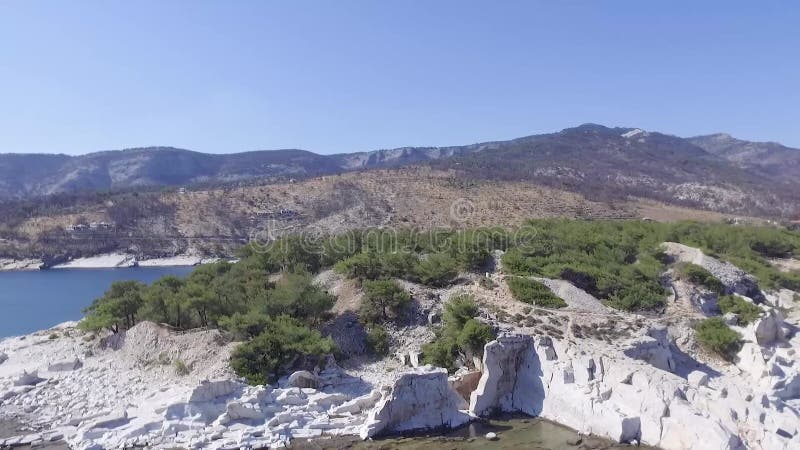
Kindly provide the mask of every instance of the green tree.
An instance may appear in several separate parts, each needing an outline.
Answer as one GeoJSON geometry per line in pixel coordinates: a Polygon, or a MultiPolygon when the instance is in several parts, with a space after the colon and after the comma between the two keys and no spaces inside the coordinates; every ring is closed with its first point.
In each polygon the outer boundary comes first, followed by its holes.
{"type": "Polygon", "coordinates": [[[180,326],[182,309],[182,300],[179,299],[179,294],[184,285],[184,281],[177,277],[170,275],[161,278],[143,290],[142,296],[144,303],[141,313],[141,318],[161,323],[166,323],[175,326],[180,326]]]}
{"type": "Polygon", "coordinates": [[[263,332],[248,342],[241,345],[234,350],[231,359],[231,366],[238,375],[243,377],[251,384],[258,385],[273,382],[280,376],[292,368],[300,358],[308,358],[317,359],[320,363],[324,357],[335,352],[336,348],[332,340],[328,338],[322,338],[319,332],[310,329],[298,321],[287,316],[280,316],[274,319],[268,319],[263,332]]]}
{"type": "Polygon", "coordinates": [[[104,296],[95,300],[89,307],[84,310],[86,317],[81,323],[82,328],[88,330],[99,330],[105,328],[115,333],[132,327],[136,324],[137,314],[143,303],[142,294],[145,284],[135,281],[115,281],[104,296]]]}
{"type": "Polygon", "coordinates": [[[366,280],[362,285],[364,293],[361,304],[360,311],[360,316],[363,321],[369,324],[380,323],[401,317],[411,302],[411,297],[399,284],[391,280],[378,280],[372,281],[366,280]]]}
{"type": "Polygon", "coordinates": [[[444,253],[436,253],[428,255],[425,259],[420,261],[416,268],[416,272],[420,282],[426,285],[437,287],[442,287],[448,285],[458,274],[456,261],[450,256],[444,253]]]}

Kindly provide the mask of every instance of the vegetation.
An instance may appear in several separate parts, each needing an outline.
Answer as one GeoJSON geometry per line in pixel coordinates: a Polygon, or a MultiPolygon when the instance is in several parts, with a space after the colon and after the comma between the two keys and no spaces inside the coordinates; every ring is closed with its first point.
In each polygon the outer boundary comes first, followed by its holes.
{"type": "Polygon", "coordinates": [[[698,342],[707,349],[716,353],[728,360],[732,360],[735,356],[739,349],[741,344],[741,335],[727,326],[722,318],[718,317],[713,317],[701,321],[696,327],[696,334],[698,342]]]}
{"type": "Polygon", "coordinates": [[[701,266],[691,263],[681,263],[676,266],[676,274],[678,278],[704,287],[713,292],[720,294],[725,293],[725,288],[722,282],[712,274],[701,266]]]}
{"type": "MultiPolygon", "coordinates": [[[[800,233],[774,228],[685,223],[667,224],[633,221],[595,221],[533,220],[514,230],[487,228],[468,230],[436,230],[424,233],[407,230],[360,230],[329,238],[287,236],[267,245],[253,243],[240,249],[240,262],[203,265],[186,278],[165,277],[148,286],[132,281],[114,283],[105,294],[90,305],[80,326],[87,330],[123,331],[146,319],[181,329],[219,327],[245,343],[237,353],[235,369],[252,381],[275,379],[295,361],[313,360],[335,350],[331,341],[322,338],[316,330],[327,318],[335,298],[313,282],[313,274],[330,266],[348,277],[360,280],[366,294],[359,315],[370,331],[370,348],[377,354],[387,349],[383,322],[402,320],[411,298],[395,280],[400,279],[443,287],[453,282],[459,271],[482,271],[493,251],[504,250],[503,270],[520,277],[509,277],[509,285],[516,298],[545,307],[564,306],[546,288],[525,278],[532,276],[566,279],[594,295],[610,306],[625,310],[659,310],[667,297],[659,279],[669,263],[659,244],[669,240],[701,248],[705,252],[728,261],[757,276],[763,288],[800,289],[800,274],[780,272],[770,265],[768,257],[800,256],[800,233]]],[[[437,340],[424,348],[425,359],[452,369],[457,359],[482,352],[481,345],[493,336],[492,329],[473,318],[478,314],[473,301],[457,298],[448,302],[437,340]]],[[[691,266],[681,267],[689,277],[713,286],[714,280],[691,266]]],[[[722,305],[750,320],[752,315],[734,300],[722,300],[722,305]]]]}
{"type": "Polygon", "coordinates": [[[335,352],[335,344],[328,338],[322,338],[319,332],[312,330],[305,326],[299,321],[287,316],[281,316],[267,319],[265,330],[250,341],[239,346],[234,352],[231,358],[231,365],[238,375],[245,377],[250,384],[263,384],[275,381],[279,375],[296,364],[300,358],[310,358],[319,362],[326,355],[335,352]]]}
{"type": "Polygon", "coordinates": [[[562,299],[554,294],[547,286],[537,281],[526,278],[518,277],[510,277],[506,280],[512,294],[516,300],[531,304],[535,306],[550,308],[561,308],[567,306],[566,302],[562,299]]]}
{"type": "Polygon", "coordinates": [[[368,324],[382,323],[401,318],[409,305],[411,301],[411,297],[397,282],[390,280],[376,280],[374,281],[365,281],[363,285],[364,294],[361,305],[360,312],[361,319],[368,324]]]}
{"type": "Polygon", "coordinates": [[[389,354],[389,337],[385,328],[380,325],[374,325],[368,330],[367,339],[367,348],[372,355],[379,357],[383,357],[389,354]]]}
{"type": "Polygon", "coordinates": [[[718,305],[723,314],[731,313],[738,314],[740,324],[747,324],[756,320],[762,315],[763,311],[756,305],[749,302],[738,296],[732,295],[727,296],[723,296],[718,299],[718,305]]]}
{"type": "Polygon", "coordinates": [[[422,347],[423,362],[446,368],[451,372],[455,370],[459,358],[470,365],[473,356],[482,357],[484,345],[497,337],[492,327],[473,318],[478,314],[478,309],[471,296],[463,295],[451,299],[445,304],[443,316],[443,324],[436,332],[436,339],[422,347]]]}

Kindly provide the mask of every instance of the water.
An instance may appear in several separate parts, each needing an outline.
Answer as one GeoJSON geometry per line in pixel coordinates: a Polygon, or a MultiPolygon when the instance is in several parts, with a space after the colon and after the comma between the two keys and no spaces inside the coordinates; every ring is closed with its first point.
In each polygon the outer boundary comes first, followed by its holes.
{"type": "MultiPolygon", "coordinates": [[[[302,450],[328,450],[332,449],[373,450],[472,450],[487,449],[504,450],[521,449],[544,450],[614,450],[631,448],[631,445],[615,443],[605,439],[594,437],[582,437],[579,443],[575,441],[577,433],[571,429],[543,419],[517,415],[509,415],[489,420],[474,422],[458,429],[426,435],[381,438],[373,441],[362,441],[354,437],[343,437],[327,439],[320,438],[308,441],[293,441],[293,447],[302,450]],[[491,442],[485,438],[487,432],[495,432],[499,438],[491,442]]],[[[640,446],[642,450],[652,449],[652,447],[640,446]]]]}
{"type": "Polygon", "coordinates": [[[135,280],[150,283],[166,275],[186,276],[194,267],[137,267],[135,268],[101,269],[67,269],[36,271],[18,271],[0,272],[0,338],[24,334],[48,328],[65,321],[78,320],[82,317],[82,310],[107,290],[113,281],[124,280],[135,280]]]}

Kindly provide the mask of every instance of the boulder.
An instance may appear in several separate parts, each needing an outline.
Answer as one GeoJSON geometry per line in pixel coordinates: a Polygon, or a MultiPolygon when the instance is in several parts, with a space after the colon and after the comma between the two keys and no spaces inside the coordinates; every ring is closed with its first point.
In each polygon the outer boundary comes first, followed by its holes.
{"type": "Polygon", "coordinates": [[[380,400],[382,396],[381,391],[376,389],[365,395],[346,402],[339,406],[332,409],[330,413],[334,415],[351,414],[358,414],[369,409],[374,408],[375,404],[380,400]]]}
{"type": "Polygon", "coordinates": [[[227,403],[226,410],[227,417],[231,420],[249,420],[262,419],[264,418],[264,414],[259,407],[255,404],[234,401],[227,403]]]}
{"type": "Polygon", "coordinates": [[[724,313],[723,319],[726,325],[733,326],[735,326],[739,324],[739,315],[735,313],[730,312],[725,314],[724,313]]]}
{"type": "Polygon", "coordinates": [[[80,359],[74,358],[76,359],[69,360],[53,363],[49,365],[47,370],[50,372],[60,372],[71,371],[79,369],[83,367],[83,363],[80,359]]]}
{"type": "Polygon", "coordinates": [[[679,449],[706,450],[744,450],[745,447],[739,437],[726,428],[717,420],[710,416],[702,415],[686,401],[679,398],[674,398],[669,405],[669,416],[662,418],[663,429],[658,446],[666,450],[679,449]]]}
{"type": "Polygon", "coordinates": [[[320,382],[319,377],[308,371],[302,370],[304,371],[296,371],[290,375],[287,381],[287,387],[305,388],[318,389],[320,386],[320,382]]]}
{"type": "Polygon", "coordinates": [[[386,432],[403,432],[429,430],[441,428],[450,428],[459,426],[471,420],[470,415],[457,408],[464,400],[449,386],[447,373],[445,369],[423,366],[401,375],[391,387],[384,387],[381,398],[369,414],[359,434],[364,440],[386,432]]]}
{"type": "Polygon", "coordinates": [[[762,346],[769,345],[775,342],[783,339],[783,318],[778,311],[772,309],[761,318],[755,321],[753,325],[753,331],[757,343],[762,346]]]}
{"type": "Polygon", "coordinates": [[[708,376],[706,373],[699,371],[692,371],[687,378],[689,385],[695,388],[699,388],[702,386],[707,386],[708,382],[708,376]]]}
{"type": "Polygon", "coordinates": [[[46,380],[39,377],[37,371],[30,372],[24,371],[13,383],[14,386],[33,386],[42,382],[46,380]]]}
{"type": "Polygon", "coordinates": [[[671,372],[675,371],[676,365],[670,347],[670,338],[667,328],[663,326],[653,326],[642,335],[628,340],[624,345],[626,348],[623,353],[631,358],[644,361],[659,369],[671,372]]]}
{"type": "Polygon", "coordinates": [[[502,412],[521,412],[534,416],[539,415],[545,395],[539,358],[534,348],[533,339],[529,336],[501,336],[494,341],[487,343],[484,348],[483,372],[476,389],[470,395],[470,412],[478,416],[502,412]]]}
{"type": "Polygon", "coordinates": [[[194,388],[189,397],[189,402],[206,402],[213,401],[219,398],[229,396],[244,388],[244,384],[231,380],[220,380],[212,381],[204,380],[201,384],[194,388]]]}

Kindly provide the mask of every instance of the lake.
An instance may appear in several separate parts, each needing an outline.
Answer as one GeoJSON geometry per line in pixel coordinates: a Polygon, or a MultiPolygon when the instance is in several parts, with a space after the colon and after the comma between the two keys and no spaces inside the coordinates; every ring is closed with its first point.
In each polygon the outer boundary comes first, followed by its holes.
{"type": "Polygon", "coordinates": [[[135,280],[150,283],[166,275],[186,276],[195,268],[190,266],[161,267],[102,269],[67,269],[36,271],[16,271],[0,272],[0,338],[30,333],[39,330],[46,329],[63,322],[82,318],[82,309],[89,305],[93,299],[100,297],[108,289],[112,282],[120,280],[135,280]]]}

